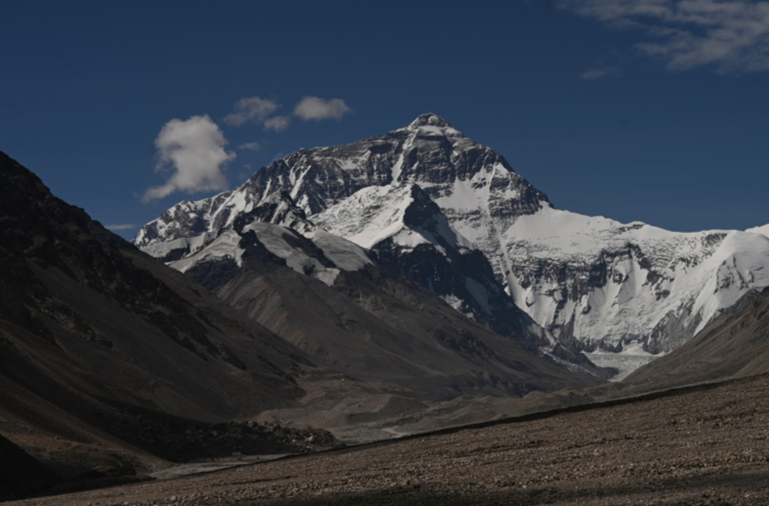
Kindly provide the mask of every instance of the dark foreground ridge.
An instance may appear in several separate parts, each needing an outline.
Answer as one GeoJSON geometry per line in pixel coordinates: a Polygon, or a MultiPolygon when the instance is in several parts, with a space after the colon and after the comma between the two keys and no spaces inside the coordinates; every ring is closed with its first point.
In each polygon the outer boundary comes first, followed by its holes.
{"type": "Polygon", "coordinates": [[[229,423],[233,420],[252,420],[265,409],[290,406],[305,393],[295,384],[298,377],[315,368],[298,350],[263,327],[241,315],[180,274],[145,255],[89,218],[85,212],[56,198],[34,174],[0,152],[0,294],[0,462],[9,468],[0,468],[0,500],[36,493],[57,486],[134,479],[179,461],[226,456],[235,452],[294,453],[336,444],[330,433],[255,423],[229,423]]]}

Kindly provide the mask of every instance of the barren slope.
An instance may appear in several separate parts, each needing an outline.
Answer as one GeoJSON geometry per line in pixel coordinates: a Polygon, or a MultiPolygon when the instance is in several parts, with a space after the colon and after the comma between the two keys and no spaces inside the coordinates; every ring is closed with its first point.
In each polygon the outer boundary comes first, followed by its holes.
{"type": "Polygon", "coordinates": [[[406,505],[429,504],[464,505],[554,504],[559,505],[763,505],[769,503],[769,407],[765,401],[769,392],[769,377],[762,376],[706,389],[696,389],[665,397],[472,429],[266,463],[208,475],[17,503],[29,505],[119,504],[250,505],[406,505]]]}
{"type": "Polygon", "coordinates": [[[295,378],[315,369],[299,350],[235,311],[184,276],[140,252],[90,219],[85,212],[54,197],[36,176],[0,152],[0,390],[0,433],[55,469],[61,477],[137,474],[164,463],[149,453],[180,457],[203,448],[192,441],[170,443],[165,434],[241,417],[255,416],[265,409],[290,406],[303,394],[295,378]]]}

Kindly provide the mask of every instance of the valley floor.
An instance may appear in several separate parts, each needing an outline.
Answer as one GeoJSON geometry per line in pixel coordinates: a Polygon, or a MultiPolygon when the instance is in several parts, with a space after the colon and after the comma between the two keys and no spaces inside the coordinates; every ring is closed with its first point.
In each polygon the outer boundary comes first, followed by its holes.
{"type": "Polygon", "coordinates": [[[328,504],[397,505],[438,504],[447,505],[542,504],[571,505],[769,505],[769,376],[761,376],[654,399],[547,417],[388,442],[256,464],[208,474],[23,501],[8,505],[139,505],[160,504],[199,505],[324,505],[328,504]]]}

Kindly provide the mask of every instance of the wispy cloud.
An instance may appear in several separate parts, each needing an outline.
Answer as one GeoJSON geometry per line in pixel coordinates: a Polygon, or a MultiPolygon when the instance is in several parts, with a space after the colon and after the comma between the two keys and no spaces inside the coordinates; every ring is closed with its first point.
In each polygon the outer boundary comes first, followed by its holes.
{"type": "Polygon", "coordinates": [[[306,96],[294,107],[294,114],[298,117],[306,121],[313,120],[320,120],[333,118],[338,119],[352,111],[342,99],[335,99],[325,100],[318,97],[306,96]]]}
{"type": "Polygon", "coordinates": [[[642,29],[648,38],[635,46],[640,53],[663,60],[670,70],[681,71],[708,65],[723,74],[769,70],[769,1],[731,0],[558,0],[556,6],[582,16],[596,19],[613,27],[623,29],[642,29]]]}
{"type": "Polygon", "coordinates": [[[171,169],[173,173],[165,184],[148,189],[142,199],[146,201],[165,197],[177,191],[189,193],[213,190],[224,190],[227,186],[226,178],[222,171],[224,164],[235,158],[236,154],[223,149],[227,142],[218,126],[208,115],[193,116],[186,120],[173,119],[164,126],[155,141],[159,159],[156,171],[171,169]]]}
{"type": "Polygon", "coordinates": [[[290,122],[290,118],[287,116],[276,116],[266,120],[264,123],[264,129],[279,132],[285,130],[289,126],[290,122]]]}
{"type": "Polygon", "coordinates": [[[318,97],[310,96],[304,96],[295,106],[292,114],[284,115],[273,115],[281,106],[275,101],[255,96],[240,99],[235,105],[232,112],[223,118],[224,123],[234,126],[240,126],[249,123],[259,124],[267,131],[281,132],[288,128],[294,117],[306,121],[314,120],[318,121],[328,119],[339,119],[353,110],[340,98],[326,100],[318,97]]]}
{"type": "Polygon", "coordinates": [[[247,142],[249,143],[245,143],[238,146],[238,149],[243,150],[247,150],[251,151],[256,152],[260,151],[262,147],[260,143],[256,142],[247,142]]]}
{"type": "Polygon", "coordinates": [[[251,122],[261,124],[280,107],[280,104],[272,100],[255,96],[240,99],[234,106],[233,112],[224,117],[223,121],[229,125],[238,126],[251,122]]]}
{"type": "Polygon", "coordinates": [[[113,225],[108,225],[104,226],[109,230],[116,231],[129,230],[139,228],[139,225],[135,224],[115,224],[113,225]]]}

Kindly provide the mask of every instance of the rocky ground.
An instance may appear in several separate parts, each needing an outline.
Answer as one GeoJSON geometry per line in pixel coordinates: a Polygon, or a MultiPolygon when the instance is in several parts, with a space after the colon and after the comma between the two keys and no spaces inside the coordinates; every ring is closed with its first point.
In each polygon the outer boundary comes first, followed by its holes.
{"type": "Polygon", "coordinates": [[[505,423],[284,459],[190,477],[141,483],[67,495],[39,498],[11,504],[40,505],[242,505],[401,504],[490,505],[494,504],[699,505],[769,505],[769,377],[761,376],[717,386],[697,389],[655,399],[550,416],[534,420],[505,423]]]}

